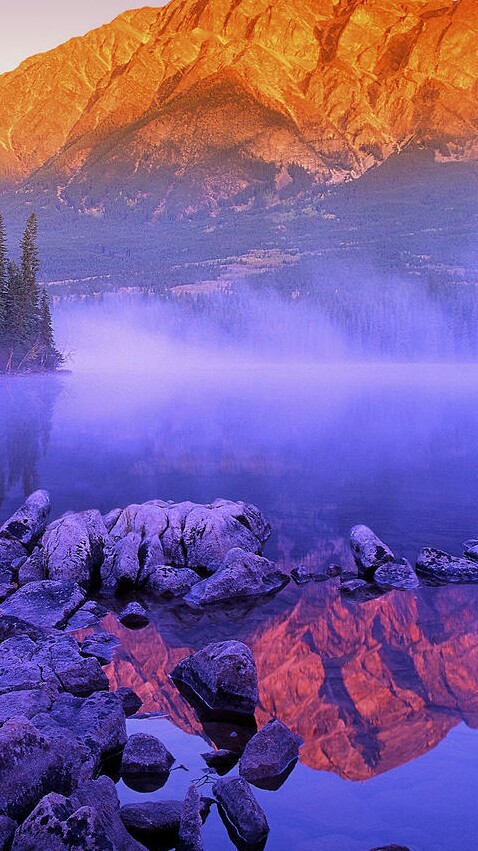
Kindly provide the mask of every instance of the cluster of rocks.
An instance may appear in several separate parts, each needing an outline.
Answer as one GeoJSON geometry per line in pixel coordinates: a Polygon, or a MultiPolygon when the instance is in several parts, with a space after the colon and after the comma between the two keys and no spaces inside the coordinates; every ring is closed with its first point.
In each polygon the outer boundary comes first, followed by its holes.
{"type": "MultiPolygon", "coordinates": [[[[176,504],[159,500],[115,510],[104,516],[95,510],[66,514],[48,525],[50,502],[47,491],[37,491],[29,497],[24,505],[0,530],[0,601],[7,599],[18,587],[33,586],[14,605],[17,609],[28,604],[29,597],[48,587],[37,585],[46,581],[66,583],[64,593],[70,596],[75,585],[71,608],[78,608],[79,595],[98,589],[119,593],[137,590],[148,596],[161,599],[181,598],[190,606],[195,607],[264,595],[279,590],[289,578],[261,554],[270,533],[270,526],[256,506],[219,499],[207,506],[187,502],[176,504]]],[[[60,587],[50,586],[51,594],[58,595],[60,587]]]]}
{"type": "Polygon", "coordinates": [[[364,525],[357,525],[352,528],[350,535],[350,545],[357,572],[343,571],[341,567],[334,564],[325,569],[315,571],[309,567],[300,566],[291,572],[292,578],[300,585],[313,581],[324,581],[338,577],[341,592],[356,599],[365,600],[391,590],[411,591],[420,586],[420,578],[427,584],[478,583],[478,541],[474,540],[467,541],[464,545],[464,555],[454,556],[437,549],[426,547],[421,550],[414,569],[407,559],[397,557],[387,544],[382,541],[370,528],[364,525]]]}

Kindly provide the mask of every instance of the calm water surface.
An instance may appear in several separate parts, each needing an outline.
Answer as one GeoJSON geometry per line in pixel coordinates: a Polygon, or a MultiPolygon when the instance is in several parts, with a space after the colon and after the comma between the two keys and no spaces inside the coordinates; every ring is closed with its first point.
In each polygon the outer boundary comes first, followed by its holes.
{"type": "MultiPolygon", "coordinates": [[[[350,561],[346,541],[350,526],[359,521],[371,525],[396,551],[413,559],[425,543],[458,552],[464,539],[478,536],[478,366],[315,363],[302,357],[285,359],[273,350],[259,359],[246,350],[222,349],[219,341],[191,342],[149,327],[146,302],[143,320],[132,325],[126,311],[112,315],[104,304],[63,306],[56,316],[61,339],[76,350],[71,374],[0,380],[0,520],[13,511],[24,493],[38,486],[50,489],[55,517],[70,509],[97,507],[101,510],[154,498],[208,502],[219,496],[256,502],[270,519],[274,530],[267,554],[288,564],[350,561]]],[[[211,746],[233,746],[235,730],[223,725],[204,725],[168,681],[167,673],[185,654],[219,638],[236,637],[251,645],[258,664],[261,698],[257,719],[260,726],[275,714],[305,738],[300,762],[278,792],[256,791],[271,823],[269,851],[363,851],[394,842],[416,851],[471,851],[477,847],[478,726],[478,590],[472,587],[420,589],[415,593],[393,594],[360,605],[344,601],[334,580],[322,585],[287,589],[278,597],[228,615],[198,618],[170,605],[152,607],[152,625],[137,634],[120,627],[113,611],[103,625],[121,638],[121,649],[108,671],[112,684],[132,685],[143,698],[145,710],[166,713],[169,718],[129,722],[130,728],[156,731],[187,770],[174,770],[165,787],[151,794],[156,799],[181,797],[190,780],[205,776],[201,754],[211,746]]],[[[214,809],[205,827],[205,851],[233,848],[214,809]]],[[[143,798],[120,782],[119,791],[124,802],[143,798]]]]}

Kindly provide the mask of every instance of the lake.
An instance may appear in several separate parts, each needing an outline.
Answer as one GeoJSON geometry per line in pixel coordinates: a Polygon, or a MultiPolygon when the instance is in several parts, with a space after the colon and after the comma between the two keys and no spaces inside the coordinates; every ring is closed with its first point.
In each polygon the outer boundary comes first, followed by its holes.
{"type": "MultiPolygon", "coordinates": [[[[308,348],[268,344],[258,348],[223,344],[219,335],[186,333],[154,300],[114,297],[102,301],[61,303],[54,311],[61,347],[74,350],[69,373],[0,379],[0,521],[13,512],[25,494],[40,486],[50,490],[54,514],[94,507],[102,511],[154,498],[208,502],[220,497],[254,502],[267,515],[274,532],[265,554],[290,567],[300,564],[351,563],[347,541],[351,525],[368,523],[397,553],[413,560],[421,546],[428,545],[459,553],[465,539],[478,536],[478,368],[477,364],[362,362],[345,357],[341,343],[327,342],[327,358],[312,357],[308,348]]],[[[417,851],[475,851],[478,826],[475,792],[478,782],[478,587],[422,588],[356,604],[341,597],[336,580],[299,588],[291,584],[277,596],[229,615],[194,617],[169,604],[151,606],[151,626],[138,633],[122,628],[112,610],[103,626],[121,638],[121,650],[106,671],[113,685],[131,685],[142,696],[145,711],[163,713],[169,717],[129,721],[130,728],[156,732],[186,769],[174,770],[165,787],[149,794],[156,799],[181,797],[190,781],[205,775],[201,754],[212,746],[230,746],[237,736],[227,725],[203,725],[166,676],[180,659],[214,639],[238,637],[252,648],[258,666],[260,687],[259,727],[275,714],[304,738],[300,762],[278,792],[256,791],[272,826],[267,851],[364,851],[393,842],[417,851]]],[[[206,851],[233,848],[214,809],[203,832],[206,851]]],[[[122,801],[138,800],[143,795],[119,783],[122,801]]]]}

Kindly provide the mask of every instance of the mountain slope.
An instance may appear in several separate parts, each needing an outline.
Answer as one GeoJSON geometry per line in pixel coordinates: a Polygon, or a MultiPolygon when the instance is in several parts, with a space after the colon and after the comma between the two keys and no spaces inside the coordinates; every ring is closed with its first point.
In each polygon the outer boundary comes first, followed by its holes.
{"type": "Polygon", "coordinates": [[[279,191],[296,191],[310,183],[334,183],[359,176],[411,142],[430,147],[439,158],[473,159],[477,158],[478,16],[475,0],[278,0],[272,6],[268,0],[173,0],[168,6],[125,13],[108,25],[22,64],[16,71],[0,76],[0,180],[4,186],[26,182],[25,191],[46,191],[79,211],[98,214],[111,206],[146,207],[150,213],[187,212],[202,206],[212,210],[225,201],[247,206],[259,194],[267,199],[279,191]]]}

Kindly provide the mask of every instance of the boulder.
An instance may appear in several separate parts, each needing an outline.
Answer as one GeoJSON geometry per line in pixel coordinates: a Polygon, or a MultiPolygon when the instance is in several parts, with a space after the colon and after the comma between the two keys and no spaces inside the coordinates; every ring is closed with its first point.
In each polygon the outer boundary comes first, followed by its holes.
{"type": "Polygon", "coordinates": [[[239,762],[239,772],[247,781],[263,788],[277,788],[281,783],[281,779],[296,762],[299,755],[299,749],[303,743],[303,739],[294,733],[283,723],[276,719],[267,723],[263,729],[250,739],[239,762]]]}
{"type": "Polygon", "coordinates": [[[260,596],[271,593],[280,589],[289,581],[288,576],[279,570],[276,566],[266,559],[238,548],[233,548],[227,554],[222,565],[212,576],[196,584],[185,597],[185,602],[191,605],[205,605],[224,602],[237,598],[241,599],[260,596]]]}
{"type": "Polygon", "coordinates": [[[149,618],[144,608],[138,602],[132,602],[126,606],[119,616],[119,620],[122,625],[130,629],[142,629],[149,625],[149,618]]]}
{"type": "Polygon", "coordinates": [[[134,690],[128,687],[122,687],[117,689],[114,693],[120,700],[126,717],[130,717],[138,712],[142,705],[142,700],[136,693],[134,690]]]}
{"type": "Polygon", "coordinates": [[[2,602],[17,588],[14,582],[13,571],[9,569],[5,568],[0,568],[0,602],[2,602]]]}
{"type": "Polygon", "coordinates": [[[180,662],[171,674],[172,680],[190,687],[206,707],[216,712],[250,715],[254,713],[258,700],[258,687],[257,672],[253,656],[249,648],[240,641],[226,641],[211,644],[180,662]]]}
{"type": "Polygon", "coordinates": [[[98,583],[100,576],[100,569],[104,559],[109,557],[111,545],[108,532],[98,511],[92,510],[79,513],[69,513],[50,524],[42,539],[48,578],[55,580],[72,580],[87,590],[94,584],[98,583]]]}
{"type": "MultiPolygon", "coordinates": [[[[151,847],[162,846],[170,847],[176,844],[178,836],[184,805],[183,801],[169,800],[149,801],[124,805],[120,811],[121,818],[128,831],[140,841],[151,847]]],[[[209,801],[202,799],[200,808],[201,818],[205,818],[209,810],[209,801]]]]}
{"type": "Polygon", "coordinates": [[[63,792],[65,784],[65,774],[61,755],[52,745],[46,736],[28,719],[20,716],[7,720],[0,730],[0,785],[3,814],[16,820],[23,820],[44,795],[52,791],[63,792]]]}
{"type": "Polygon", "coordinates": [[[71,849],[91,849],[91,851],[146,851],[128,833],[119,815],[119,803],[114,785],[108,777],[101,777],[96,781],[89,782],[69,798],[56,794],[51,794],[43,798],[27,819],[16,832],[13,847],[16,851],[35,851],[41,849],[52,851],[71,851],[71,849]]]}
{"type": "Polygon", "coordinates": [[[142,584],[145,592],[156,598],[170,599],[182,596],[192,589],[193,586],[200,582],[200,577],[193,571],[187,568],[183,567],[178,568],[161,565],[162,566],[151,567],[146,571],[142,572],[142,584]]]}
{"type": "Polygon", "coordinates": [[[463,557],[456,557],[440,550],[429,548],[424,548],[421,551],[417,560],[416,567],[417,572],[427,578],[443,584],[454,583],[474,583],[478,582],[478,562],[474,560],[463,557]]]}
{"type": "Polygon", "coordinates": [[[109,689],[109,683],[97,659],[85,658],[80,655],[78,644],[73,636],[60,633],[49,637],[40,644],[33,660],[39,665],[43,679],[46,679],[51,669],[61,689],[77,696],[87,696],[96,691],[109,689]]]}
{"type": "Polygon", "coordinates": [[[372,579],[376,569],[387,562],[396,561],[395,556],[389,547],[379,539],[371,529],[364,525],[357,525],[352,528],[350,535],[350,544],[353,556],[360,574],[372,579]]]}
{"type": "Polygon", "coordinates": [[[197,507],[193,502],[183,502],[182,503],[169,505],[167,509],[168,525],[161,537],[161,545],[163,553],[163,563],[180,567],[185,567],[187,564],[187,554],[183,539],[183,534],[186,518],[190,511],[197,507]]]}
{"type": "Polygon", "coordinates": [[[242,778],[221,778],[213,785],[213,791],[219,805],[221,814],[232,827],[242,841],[250,845],[259,844],[265,840],[269,832],[269,826],[265,814],[256,800],[248,783],[242,778]]]}
{"type": "Polygon", "coordinates": [[[28,558],[21,565],[18,572],[18,584],[21,586],[25,585],[31,582],[41,581],[47,578],[46,573],[46,564],[44,550],[40,547],[36,547],[28,558]]]}
{"type": "Polygon", "coordinates": [[[11,572],[16,572],[29,556],[28,552],[22,543],[4,532],[0,537],[0,570],[7,570],[11,572]]]}
{"type": "Polygon", "coordinates": [[[45,580],[37,582],[32,582],[19,589],[0,606],[0,615],[8,615],[19,618],[41,627],[62,627],[72,615],[82,604],[85,598],[85,592],[73,580],[45,580]]]}
{"type": "Polygon", "coordinates": [[[217,750],[201,754],[208,767],[216,771],[220,775],[227,774],[237,763],[239,759],[239,754],[233,751],[224,749],[217,750]]]}
{"type": "Polygon", "coordinates": [[[178,842],[176,846],[176,851],[203,851],[201,807],[201,797],[198,788],[192,783],[187,792],[181,814],[178,842]]]}
{"type": "Polygon", "coordinates": [[[183,540],[186,551],[188,567],[194,569],[203,569],[213,573],[221,567],[227,554],[232,548],[239,547],[244,551],[259,554],[262,550],[262,542],[235,516],[233,511],[218,508],[215,503],[211,506],[196,506],[186,516],[183,534],[183,540]]]}
{"type": "Polygon", "coordinates": [[[135,532],[131,532],[123,538],[115,540],[108,555],[101,568],[101,574],[103,585],[119,591],[134,587],[137,581],[140,569],[139,556],[139,551],[141,544],[141,535],[135,532]]]}
{"type": "Polygon", "coordinates": [[[419,586],[419,581],[417,576],[411,565],[405,558],[398,562],[387,562],[375,570],[374,581],[382,590],[391,590],[395,589],[402,590],[413,590],[419,586]]]}
{"type": "Polygon", "coordinates": [[[128,534],[133,533],[138,534],[142,540],[153,538],[155,536],[161,536],[168,526],[168,521],[167,504],[159,500],[152,500],[141,505],[135,504],[129,506],[121,511],[110,531],[111,537],[115,540],[125,538],[128,534]]]}
{"type": "Polygon", "coordinates": [[[12,819],[11,820],[8,816],[0,815],[0,848],[3,851],[10,849],[14,834],[18,824],[12,819]]]}
{"type": "Polygon", "coordinates": [[[468,558],[478,561],[478,542],[475,538],[464,543],[464,555],[468,558]]]}
{"type": "Polygon", "coordinates": [[[121,749],[127,741],[125,716],[120,698],[114,693],[96,692],[87,698],[79,698],[63,692],[53,704],[50,712],[35,716],[33,720],[36,726],[50,736],[67,737],[73,738],[86,745],[99,765],[103,758],[121,749]]]}
{"type": "Polygon", "coordinates": [[[81,644],[81,653],[85,656],[96,658],[101,665],[106,665],[112,661],[116,650],[120,643],[116,636],[106,633],[94,633],[87,636],[81,644]]]}
{"type": "Polygon", "coordinates": [[[17,512],[5,522],[0,529],[0,534],[5,533],[16,539],[28,548],[32,548],[42,535],[46,528],[51,508],[49,494],[44,490],[37,490],[28,497],[25,502],[17,512]]]}
{"type": "Polygon", "coordinates": [[[68,621],[66,628],[69,631],[81,630],[98,625],[104,617],[108,614],[108,610],[103,606],[93,601],[87,601],[84,605],[80,607],[68,621]]]}
{"type": "Polygon", "coordinates": [[[175,760],[172,755],[157,737],[142,733],[138,733],[130,736],[126,743],[123,753],[121,764],[121,775],[142,776],[151,774],[155,775],[168,774],[175,760]]]}
{"type": "Polygon", "coordinates": [[[304,585],[310,582],[324,582],[331,578],[331,574],[326,573],[323,568],[313,566],[304,564],[301,564],[291,570],[291,577],[297,585],[304,585]]]}

